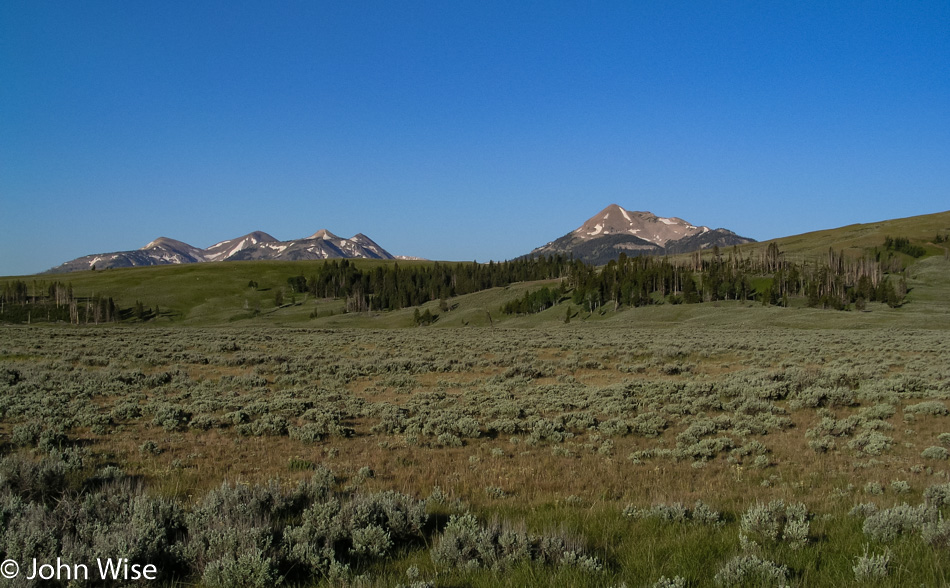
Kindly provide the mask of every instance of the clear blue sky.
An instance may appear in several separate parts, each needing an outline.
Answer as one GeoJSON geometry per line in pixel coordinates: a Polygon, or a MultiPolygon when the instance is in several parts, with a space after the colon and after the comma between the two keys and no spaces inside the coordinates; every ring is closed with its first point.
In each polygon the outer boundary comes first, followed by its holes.
{"type": "Polygon", "coordinates": [[[610,203],[732,230],[758,240],[825,228],[950,209],[950,1],[933,2],[686,2],[664,1],[584,2],[136,2],[3,0],[0,14],[0,276],[38,272],[80,255],[138,248],[161,235],[202,247],[259,229],[286,241],[326,228],[346,238],[362,231],[393,253],[454,260],[508,259],[561,236],[610,203]]]}

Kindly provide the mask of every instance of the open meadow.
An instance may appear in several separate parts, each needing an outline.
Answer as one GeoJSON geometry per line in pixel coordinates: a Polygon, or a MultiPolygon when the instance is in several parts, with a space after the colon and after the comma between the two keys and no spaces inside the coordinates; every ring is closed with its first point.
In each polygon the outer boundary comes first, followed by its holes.
{"type": "Polygon", "coordinates": [[[865,313],[762,308],[737,304],[699,309],[667,322],[679,308],[632,309],[601,320],[527,328],[302,329],[261,325],[222,328],[6,327],[0,340],[0,410],[6,458],[0,464],[6,556],[14,559],[36,553],[67,557],[121,544],[135,561],[158,563],[164,581],[220,585],[319,584],[449,586],[533,585],[650,586],[765,585],[941,585],[950,581],[950,461],[950,353],[944,329],[900,328],[885,305],[865,313]],[[828,316],[831,328],[776,327],[796,314],[811,321],[828,316]]]}

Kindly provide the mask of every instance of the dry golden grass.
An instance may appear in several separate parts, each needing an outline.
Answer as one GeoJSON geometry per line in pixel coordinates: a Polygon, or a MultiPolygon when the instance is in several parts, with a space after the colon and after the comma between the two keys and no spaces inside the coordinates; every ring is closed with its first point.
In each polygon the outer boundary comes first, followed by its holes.
{"type": "MultiPolygon", "coordinates": [[[[637,464],[626,458],[633,451],[657,447],[656,439],[615,438],[610,456],[596,451],[604,438],[597,434],[579,436],[565,443],[531,446],[505,437],[469,440],[460,448],[431,448],[408,445],[401,436],[361,434],[349,439],[336,438],[313,444],[303,444],[285,437],[243,437],[227,430],[167,432],[156,426],[131,425],[118,435],[92,436],[94,450],[113,456],[131,472],[155,483],[161,492],[177,496],[199,496],[224,481],[258,483],[277,478],[291,483],[309,476],[307,469],[292,469],[291,461],[322,464],[344,478],[357,476],[359,468],[369,467],[376,475],[362,483],[369,490],[391,489],[424,498],[437,486],[451,497],[485,507],[515,504],[530,508],[560,503],[572,495],[587,504],[644,505],[679,502],[689,504],[701,499],[725,510],[739,511],[755,500],[781,499],[805,502],[813,512],[831,512],[843,506],[850,508],[868,482],[878,482],[887,487],[892,480],[907,480],[913,492],[908,495],[885,494],[889,502],[908,500],[942,477],[926,468],[946,464],[928,464],[919,455],[924,448],[937,444],[937,435],[948,430],[947,417],[921,416],[906,424],[900,411],[892,418],[893,449],[880,456],[864,456],[845,447],[822,454],[809,449],[805,431],[816,425],[820,417],[802,411],[791,414],[796,426],[765,438],[773,465],[761,469],[715,459],[698,468],[689,460],[656,459],[637,464]],[[162,451],[157,455],[144,453],[138,448],[150,440],[162,451]],[[505,497],[497,498],[486,493],[486,488],[501,488],[505,497]],[[555,446],[569,453],[555,456],[555,446]]],[[[367,431],[373,423],[367,420],[354,423],[357,430],[367,431]]],[[[667,447],[677,429],[665,433],[667,447]]],[[[838,410],[839,419],[857,410],[838,410]]]]}

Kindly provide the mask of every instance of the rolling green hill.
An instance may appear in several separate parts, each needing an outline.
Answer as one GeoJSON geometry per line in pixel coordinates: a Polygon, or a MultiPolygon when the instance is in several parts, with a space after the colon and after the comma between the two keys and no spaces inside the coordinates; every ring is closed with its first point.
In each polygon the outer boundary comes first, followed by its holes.
{"type": "Polygon", "coordinates": [[[908,237],[912,242],[922,244],[930,255],[943,254],[944,248],[950,247],[950,243],[934,244],[935,237],[950,235],[950,211],[863,224],[857,224],[774,239],[742,245],[739,249],[744,253],[757,253],[763,251],[772,243],[776,243],[782,251],[798,259],[821,256],[827,253],[830,248],[855,253],[881,246],[886,237],[908,237]]]}

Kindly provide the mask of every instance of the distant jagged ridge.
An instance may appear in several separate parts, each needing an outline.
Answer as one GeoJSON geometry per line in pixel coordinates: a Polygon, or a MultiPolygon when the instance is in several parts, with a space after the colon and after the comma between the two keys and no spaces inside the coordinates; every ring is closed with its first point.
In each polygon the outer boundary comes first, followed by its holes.
{"type": "Polygon", "coordinates": [[[532,251],[526,256],[571,255],[576,259],[596,265],[602,265],[624,253],[629,257],[645,255],[660,255],[680,253],[709,248],[716,246],[723,247],[747,243],[755,241],[723,228],[712,229],[706,226],[696,226],[682,219],[674,217],[661,217],[649,212],[627,210],[616,204],[611,204],[573,231],[532,251]]]}
{"type": "Polygon", "coordinates": [[[200,249],[183,242],[165,237],[160,237],[138,250],[88,255],[69,261],[49,270],[49,274],[85,270],[160,265],[244,260],[310,260],[342,258],[394,259],[396,258],[364,234],[360,233],[347,240],[323,229],[304,239],[281,241],[262,231],[256,231],[240,237],[219,242],[205,249],[200,249]]]}

